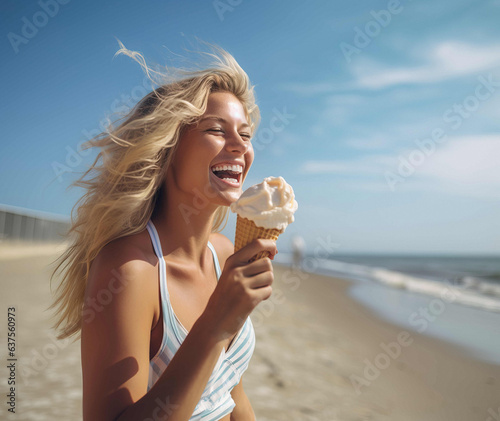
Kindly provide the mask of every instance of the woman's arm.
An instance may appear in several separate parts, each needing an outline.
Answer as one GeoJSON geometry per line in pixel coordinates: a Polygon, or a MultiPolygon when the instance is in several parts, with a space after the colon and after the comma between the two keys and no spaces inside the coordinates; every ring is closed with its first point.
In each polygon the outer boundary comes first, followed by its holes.
{"type": "Polygon", "coordinates": [[[230,421],[255,421],[256,417],[250,402],[243,388],[242,379],[240,379],[240,382],[232,389],[231,394],[234,401],[236,405],[232,412],[230,416],[230,421]]]}
{"type": "Polygon", "coordinates": [[[126,251],[124,246],[111,249],[105,247],[93,263],[89,277],[83,313],[82,330],[83,412],[83,421],[174,420],[188,420],[194,411],[223,348],[223,344],[211,330],[211,325],[205,317],[201,316],[194,325],[162,375],[151,390],[147,391],[149,368],[149,357],[150,335],[154,314],[154,300],[157,295],[157,273],[151,265],[126,251]]]}

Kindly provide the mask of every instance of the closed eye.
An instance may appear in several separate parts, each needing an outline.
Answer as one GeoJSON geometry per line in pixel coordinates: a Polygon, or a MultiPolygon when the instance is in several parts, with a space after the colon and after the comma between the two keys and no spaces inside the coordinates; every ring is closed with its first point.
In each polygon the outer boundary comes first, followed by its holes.
{"type": "MultiPolygon", "coordinates": [[[[223,134],[225,133],[222,129],[218,128],[212,128],[205,131],[210,132],[211,132],[219,134],[223,134]]],[[[248,133],[240,133],[240,136],[247,139],[248,140],[250,140],[252,136],[248,133]]]]}
{"type": "Polygon", "coordinates": [[[213,129],[208,129],[207,132],[223,133],[222,134],[225,132],[221,129],[219,128],[211,128],[213,129]]]}

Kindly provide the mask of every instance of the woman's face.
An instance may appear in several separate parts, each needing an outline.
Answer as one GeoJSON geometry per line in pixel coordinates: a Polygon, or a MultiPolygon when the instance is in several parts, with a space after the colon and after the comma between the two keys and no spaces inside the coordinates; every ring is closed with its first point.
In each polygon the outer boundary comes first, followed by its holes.
{"type": "Polygon", "coordinates": [[[226,92],[214,92],[209,95],[206,112],[202,115],[197,123],[186,127],[180,137],[175,156],[169,169],[169,177],[175,183],[176,189],[199,198],[193,203],[197,208],[204,203],[208,204],[228,206],[239,198],[242,192],[242,184],[254,159],[254,152],[250,141],[251,131],[242,104],[233,94],[226,92]]]}

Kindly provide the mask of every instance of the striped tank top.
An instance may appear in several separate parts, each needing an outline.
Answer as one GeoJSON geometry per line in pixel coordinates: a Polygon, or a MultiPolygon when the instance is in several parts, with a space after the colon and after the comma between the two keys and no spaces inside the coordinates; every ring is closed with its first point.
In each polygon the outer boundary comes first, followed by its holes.
{"type": "MultiPolygon", "coordinates": [[[[233,411],[235,403],[231,396],[230,392],[239,382],[242,375],[248,366],[255,347],[255,332],[249,316],[227,350],[223,349],[198,403],[190,419],[198,421],[216,421],[233,411]]],[[[159,260],[159,272],[161,300],[163,321],[163,339],[157,354],[150,360],[148,387],[148,391],[151,389],[166,368],[188,333],[175,314],[170,302],[166,279],[166,265],[163,255],[158,233],[151,219],[147,222],[147,229],[151,238],[154,250],[159,260]]],[[[208,246],[212,252],[217,278],[220,278],[221,271],[216,252],[212,244],[208,241],[208,246]]]]}

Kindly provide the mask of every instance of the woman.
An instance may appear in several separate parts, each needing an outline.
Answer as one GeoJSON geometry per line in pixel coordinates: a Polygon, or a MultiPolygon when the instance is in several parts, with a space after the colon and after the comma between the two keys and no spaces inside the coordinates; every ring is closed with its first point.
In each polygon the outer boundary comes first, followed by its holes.
{"type": "MultiPolygon", "coordinates": [[[[272,259],[277,252],[275,241],[258,239],[235,253],[232,242],[218,232],[227,215],[228,206],[242,194],[242,185],[254,158],[251,138],[259,121],[259,113],[247,75],[227,52],[218,49],[211,56],[218,60],[211,68],[190,73],[188,77],[164,84],[141,100],[121,125],[88,144],[102,148],[91,168],[74,184],[87,188],[71,230],[76,238],[54,272],[66,261],[66,270],[53,306],[59,305],[56,326],[65,325],[59,338],[81,333],[84,421],[139,420],[254,420],[255,416],[242,385],[242,376],[247,367],[255,345],[255,336],[249,315],[259,302],[271,296],[273,275],[270,257],[247,263],[259,251],[268,251],[272,259]],[[82,181],[93,170],[98,173],[93,179],[82,181]]],[[[141,63],[150,72],[140,54],[126,50],[121,43],[123,52],[141,63]]]]}

